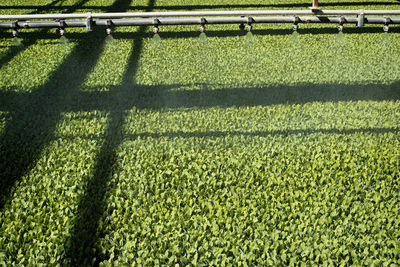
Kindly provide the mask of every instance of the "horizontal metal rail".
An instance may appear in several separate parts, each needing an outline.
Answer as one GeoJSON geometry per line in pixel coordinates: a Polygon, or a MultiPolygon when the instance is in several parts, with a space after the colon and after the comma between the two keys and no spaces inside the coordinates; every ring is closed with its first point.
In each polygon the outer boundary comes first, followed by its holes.
{"type": "Polygon", "coordinates": [[[26,20],[47,19],[51,20],[62,19],[80,19],[84,18],[101,19],[124,18],[146,18],[179,17],[194,17],[223,16],[281,16],[288,15],[286,16],[303,15],[325,15],[329,16],[334,15],[344,16],[355,15],[374,15],[378,16],[389,15],[400,15],[400,10],[361,10],[320,10],[316,11],[308,10],[252,10],[230,11],[189,11],[167,12],[136,12],[114,13],[84,13],[62,14],[36,14],[14,15],[0,15],[0,20],[26,20]]]}
{"type": "MultiPolygon", "coordinates": [[[[173,25],[194,25],[217,24],[243,24],[266,23],[292,23],[296,24],[303,23],[326,23],[345,24],[350,23],[354,24],[359,22],[359,18],[355,17],[339,17],[309,16],[292,17],[284,16],[278,17],[272,16],[266,17],[224,17],[194,18],[162,18],[154,19],[150,18],[130,19],[105,19],[93,20],[91,23],[91,27],[100,26],[112,27],[113,26],[150,26],[173,25]]],[[[7,29],[12,29],[49,28],[85,27],[87,27],[87,20],[68,20],[64,21],[29,21],[7,22],[0,22],[0,28],[7,29]]],[[[363,24],[383,24],[387,25],[392,24],[400,24],[400,17],[364,17],[363,24]]]]}

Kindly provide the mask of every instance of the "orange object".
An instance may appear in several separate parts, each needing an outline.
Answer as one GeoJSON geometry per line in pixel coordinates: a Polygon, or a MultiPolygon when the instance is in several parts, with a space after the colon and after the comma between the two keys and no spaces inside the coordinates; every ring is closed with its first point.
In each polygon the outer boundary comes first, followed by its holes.
{"type": "Polygon", "coordinates": [[[309,8],[313,11],[320,11],[321,10],[318,6],[318,0],[313,0],[312,7],[309,8]]]}

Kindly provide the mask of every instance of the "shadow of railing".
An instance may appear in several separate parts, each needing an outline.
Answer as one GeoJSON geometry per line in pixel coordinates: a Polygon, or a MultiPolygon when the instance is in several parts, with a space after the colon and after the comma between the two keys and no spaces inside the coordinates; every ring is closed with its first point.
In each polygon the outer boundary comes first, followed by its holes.
{"type": "MultiPolygon", "coordinates": [[[[134,107],[144,109],[207,107],[254,106],[264,106],[280,104],[301,104],[315,102],[360,101],[385,101],[400,100],[400,80],[389,84],[372,83],[368,84],[318,84],[306,83],[299,85],[283,85],[259,87],[247,87],[212,89],[207,89],[208,85],[202,84],[200,90],[180,90],[181,85],[170,85],[148,86],[128,84],[110,87],[110,91],[98,92],[88,92],[78,91],[70,92],[70,97],[77,100],[64,106],[63,111],[68,112],[99,110],[109,111],[118,110],[128,110],[134,107]]],[[[17,112],[16,108],[23,106],[30,102],[32,98],[43,98],[39,92],[28,93],[0,92],[0,110],[17,112]]]]}
{"type": "MultiPolygon", "coordinates": [[[[38,38],[29,38],[24,41],[23,46],[10,46],[8,50],[0,56],[0,68],[9,62],[20,53],[31,46],[37,43],[38,38]]],[[[79,0],[75,5],[67,7],[61,7],[63,12],[68,13],[72,13],[82,7],[85,3],[90,0],[79,0]]],[[[36,6],[31,8],[36,10],[29,14],[39,14],[47,11],[46,7],[47,8],[52,7],[56,4],[60,2],[60,0],[55,0],[50,3],[46,5],[42,6],[36,6]]],[[[42,30],[31,32],[39,36],[42,34],[48,32],[48,29],[42,29],[42,30]]],[[[0,32],[0,36],[3,35],[8,34],[7,37],[11,35],[7,32],[0,32]]]]}
{"type": "MultiPolygon", "coordinates": [[[[103,236],[102,230],[98,226],[107,206],[107,195],[113,189],[109,183],[113,176],[113,171],[117,161],[117,154],[116,150],[123,140],[122,134],[125,110],[123,106],[118,104],[109,110],[109,115],[107,127],[105,132],[103,144],[98,154],[94,168],[93,175],[87,184],[85,192],[78,205],[78,215],[73,228],[67,255],[73,265],[98,265],[98,263],[106,259],[110,255],[103,255],[100,248],[96,248],[96,244],[99,238],[103,236]]],[[[124,95],[140,93],[136,87],[132,93],[130,85],[133,84],[137,71],[139,59],[143,48],[143,35],[148,27],[143,26],[138,28],[137,34],[140,38],[134,38],[132,53],[128,60],[128,64],[125,71],[121,85],[112,88],[113,94],[112,98],[119,102],[124,95]]],[[[114,5],[119,7],[119,9],[126,10],[130,5],[131,0],[127,1],[121,0],[116,0],[114,5]]],[[[150,12],[155,4],[155,0],[148,0],[148,4],[145,9],[150,12]]]]}
{"type": "MultiPolygon", "coordinates": [[[[14,186],[35,164],[44,148],[52,139],[57,124],[61,118],[61,113],[70,111],[105,110],[110,113],[108,125],[104,136],[104,142],[98,153],[94,167],[93,176],[89,178],[85,192],[78,205],[78,215],[73,227],[65,260],[73,265],[92,264],[92,259],[96,258],[95,263],[105,259],[108,255],[101,255],[97,250],[93,251],[99,238],[104,234],[98,226],[106,207],[106,196],[112,188],[107,186],[113,175],[113,169],[117,162],[116,150],[125,137],[121,132],[124,119],[124,111],[132,108],[155,109],[189,107],[263,106],[268,105],[292,103],[305,103],[319,101],[400,100],[400,85],[398,81],[388,85],[376,83],[367,85],[363,84],[354,85],[338,84],[314,84],[310,83],[293,86],[273,86],[226,88],[211,90],[207,84],[202,85],[203,90],[180,90],[181,85],[144,86],[134,83],[140,55],[143,47],[143,38],[151,36],[146,32],[147,27],[140,27],[133,40],[134,46],[121,84],[110,88],[110,92],[83,92],[79,90],[99,58],[104,46],[104,32],[97,29],[84,35],[79,35],[78,41],[73,50],[51,76],[46,84],[31,93],[0,92],[0,109],[10,113],[10,118],[0,136],[0,210],[9,199],[10,192],[14,186]]],[[[177,132],[156,134],[144,132],[143,137],[208,137],[230,135],[239,135],[262,136],[282,134],[311,133],[325,130],[310,130],[300,130],[268,132],[214,132],[192,133],[177,132]]],[[[398,132],[398,128],[366,128],[364,129],[343,130],[327,129],[334,133],[350,134],[357,131],[382,133],[394,131],[398,132]]],[[[130,8],[130,1],[117,0],[108,10],[123,10],[130,8]]],[[[152,10],[156,0],[149,0],[148,11],[152,10]]],[[[277,30],[275,34],[287,34],[292,31],[277,30]]],[[[134,135],[126,137],[133,139],[139,137],[134,135]]],[[[118,33],[119,37],[123,37],[126,33],[118,33]]]]}
{"type": "MultiPolygon", "coordinates": [[[[260,24],[256,24],[252,33],[256,36],[269,35],[273,36],[286,35],[291,35],[293,32],[291,25],[287,24],[287,28],[271,28],[271,25],[260,24]]],[[[187,31],[170,31],[167,26],[161,29],[160,36],[164,39],[175,39],[198,38],[199,32],[192,26],[187,26],[187,31]]],[[[338,35],[337,25],[333,24],[325,24],[321,25],[317,28],[310,28],[305,23],[304,25],[300,25],[299,34],[311,34],[316,35],[327,34],[338,35]]],[[[39,32],[27,31],[22,33],[27,43],[35,42],[42,39],[50,40],[54,40],[53,44],[57,44],[59,36],[54,33],[48,32],[39,32]]],[[[219,37],[217,38],[243,36],[248,32],[244,31],[236,30],[212,30],[213,25],[209,25],[206,33],[208,38],[219,37]]],[[[345,27],[344,32],[345,35],[361,34],[367,34],[384,33],[382,29],[382,25],[377,25],[375,26],[369,25],[362,28],[345,27]]],[[[146,31],[140,34],[140,37],[137,32],[121,32],[117,31],[112,35],[116,39],[123,39],[152,38],[154,34],[152,32],[149,26],[146,31]]],[[[67,36],[69,40],[74,40],[78,41],[83,38],[85,38],[86,32],[68,32],[67,36]]],[[[390,34],[396,33],[400,33],[400,26],[394,25],[390,27],[390,34]]],[[[4,32],[0,32],[0,38],[10,38],[9,34],[4,32]]],[[[22,51],[19,47],[10,47],[10,49],[15,49],[17,53],[22,51]]],[[[104,32],[105,37],[105,29],[101,28],[104,32]]],[[[2,62],[1,57],[0,62],[2,62]]]]}
{"type": "MultiPolygon", "coordinates": [[[[100,57],[104,47],[105,41],[104,35],[96,29],[92,32],[88,33],[78,41],[70,53],[44,85],[38,88],[26,98],[14,102],[13,97],[0,99],[2,103],[9,108],[8,112],[11,119],[7,122],[0,135],[0,210],[8,202],[11,191],[17,182],[34,167],[43,150],[50,141],[52,136],[61,117],[61,113],[66,110],[68,106],[73,106],[77,92],[100,57]]],[[[73,265],[89,264],[93,256],[92,245],[97,241],[97,221],[100,217],[103,209],[103,198],[96,202],[90,204],[94,213],[85,213],[88,206],[85,206],[88,198],[97,199],[99,192],[93,191],[100,181],[108,180],[109,176],[103,177],[104,168],[111,159],[108,153],[108,146],[115,144],[105,139],[106,149],[101,149],[95,168],[94,178],[89,181],[87,191],[80,204],[78,218],[68,247],[65,261],[73,265]],[[95,224],[87,224],[87,220],[95,224]],[[82,232],[81,228],[87,228],[82,232]],[[86,233],[89,235],[80,235],[86,233]]],[[[106,11],[124,10],[128,8],[131,1],[118,0],[111,6],[106,11]]],[[[111,138],[114,134],[113,130],[118,131],[114,124],[115,120],[111,120],[109,129],[111,138]]],[[[133,59],[136,63],[139,56],[136,53],[133,59]]],[[[119,115],[111,114],[112,118],[119,115]]]]}
{"type": "MultiPolygon", "coordinates": [[[[362,133],[373,134],[400,133],[400,127],[396,126],[391,127],[368,127],[344,129],[329,128],[325,129],[316,129],[314,128],[298,129],[272,130],[268,131],[234,131],[236,130],[222,131],[215,130],[213,131],[195,131],[191,132],[185,131],[145,132],[134,134],[124,134],[124,140],[129,140],[133,141],[138,139],[151,138],[155,139],[164,138],[172,139],[179,138],[221,138],[238,136],[251,137],[268,137],[281,136],[302,135],[302,136],[314,134],[327,134],[348,135],[362,133]]],[[[91,134],[85,135],[73,135],[64,134],[55,138],[61,137],[65,140],[75,140],[79,138],[79,140],[102,140],[104,136],[91,134]]]]}
{"type": "Polygon", "coordinates": [[[102,50],[101,45],[99,49],[93,49],[88,53],[87,48],[89,43],[98,38],[98,32],[91,32],[86,38],[81,40],[59,67],[51,76],[46,84],[39,88],[28,97],[24,97],[18,100],[14,96],[7,97],[8,93],[2,92],[1,102],[10,114],[11,120],[8,121],[0,137],[0,181],[1,185],[0,198],[0,209],[2,208],[11,189],[14,185],[35,163],[42,150],[49,141],[47,137],[53,133],[56,125],[60,118],[60,113],[68,106],[72,104],[70,97],[73,93],[82,83],[94,65],[102,50]]]}

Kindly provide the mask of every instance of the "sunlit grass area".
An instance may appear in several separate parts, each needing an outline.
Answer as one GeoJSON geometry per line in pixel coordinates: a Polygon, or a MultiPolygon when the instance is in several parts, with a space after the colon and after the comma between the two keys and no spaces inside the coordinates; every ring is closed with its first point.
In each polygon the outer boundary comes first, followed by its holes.
{"type": "MultiPolygon", "coordinates": [[[[382,25],[359,28],[347,24],[343,35],[337,33],[336,25],[301,25],[298,33],[292,34],[291,25],[255,25],[251,35],[239,30],[237,25],[207,25],[206,36],[199,37],[198,26],[160,27],[160,41],[154,37],[150,27],[117,28],[112,37],[107,37],[102,27],[88,33],[81,29],[69,29],[62,43],[53,30],[21,30],[20,45],[14,44],[9,31],[0,31],[0,264],[5,265],[193,265],[287,265],[291,264],[396,265],[400,264],[400,40],[399,26],[391,26],[390,33],[383,33],[382,25]]],[[[29,13],[140,11],[255,9],[306,9],[311,1],[190,1],[145,0],[141,1],[102,0],[34,1],[0,3],[0,13],[29,13]]],[[[321,7],[332,9],[400,9],[399,1],[321,1],[321,7]]]]}

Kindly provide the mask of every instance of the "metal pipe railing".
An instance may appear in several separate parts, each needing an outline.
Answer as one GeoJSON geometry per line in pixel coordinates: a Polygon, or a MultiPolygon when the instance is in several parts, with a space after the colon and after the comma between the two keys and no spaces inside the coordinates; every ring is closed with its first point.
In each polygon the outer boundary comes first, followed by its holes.
{"type": "MultiPolygon", "coordinates": [[[[222,17],[200,18],[160,18],[155,20],[150,18],[130,19],[116,19],[108,20],[102,19],[92,21],[92,27],[99,26],[151,26],[174,25],[192,25],[215,24],[237,24],[270,23],[333,23],[342,25],[345,24],[355,24],[359,21],[357,17],[331,17],[313,16],[285,17],[271,17],[222,17]]],[[[67,20],[65,21],[34,21],[4,22],[0,23],[0,28],[7,29],[12,29],[21,28],[25,29],[38,28],[52,28],[83,27],[87,27],[87,20],[67,20]]],[[[400,24],[400,17],[364,17],[364,24],[400,24]]]]}
{"type": "Polygon", "coordinates": [[[240,24],[240,29],[244,29],[246,23],[248,32],[252,30],[252,24],[257,23],[293,23],[293,30],[298,30],[298,23],[334,23],[339,24],[338,28],[339,32],[343,30],[343,25],[347,23],[353,23],[362,28],[366,24],[384,24],[384,31],[388,31],[390,24],[400,24],[400,17],[368,17],[365,15],[400,15],[400,10],[288,10],[252,10],[248,11],[200,11],[178,12],[157,12],[99,13],[73,14],[42,14],[20,15],[0,15],[0,20],[8,20],[10,21],[0,22],[0,29],[13,29],[13,36],[18,36],[18,29],[43,28],[57,28],[57,32],[63,35],[67,27],[85,27],[89,31],[96,26],[103,26],[107,27],[106,33],[110,35],[114,26],[154,26],[154,33],[158,33],[160,25],[200,25],[200,31],[205,32],[205,24],[240,24]],[[349,17],[349,15],[357,15],[354,17],[349,17]],[[41,19],[46,21],[38,21],[41,19]]]}
{"type": "Polygon", "coordinates": [[[19,20],[54,19],[80,19],[89,17],[93,19],[132,18],[145,18],[168,17],[190,17],[194,16],[196,17],[219,16],[275,16],[286,15],[290,16],[297,15],[337,15],[341,16],[365,14],[366,15],[400,15],[400,10],[364,10],[320,10],[316,11],[308,10],[253,10],[231,11],[188,11],[166,12],[136,12],[114,13],[84,13],[62,14],[36,14],[14,15],[0,15],[0,20],[19,20]]]}

